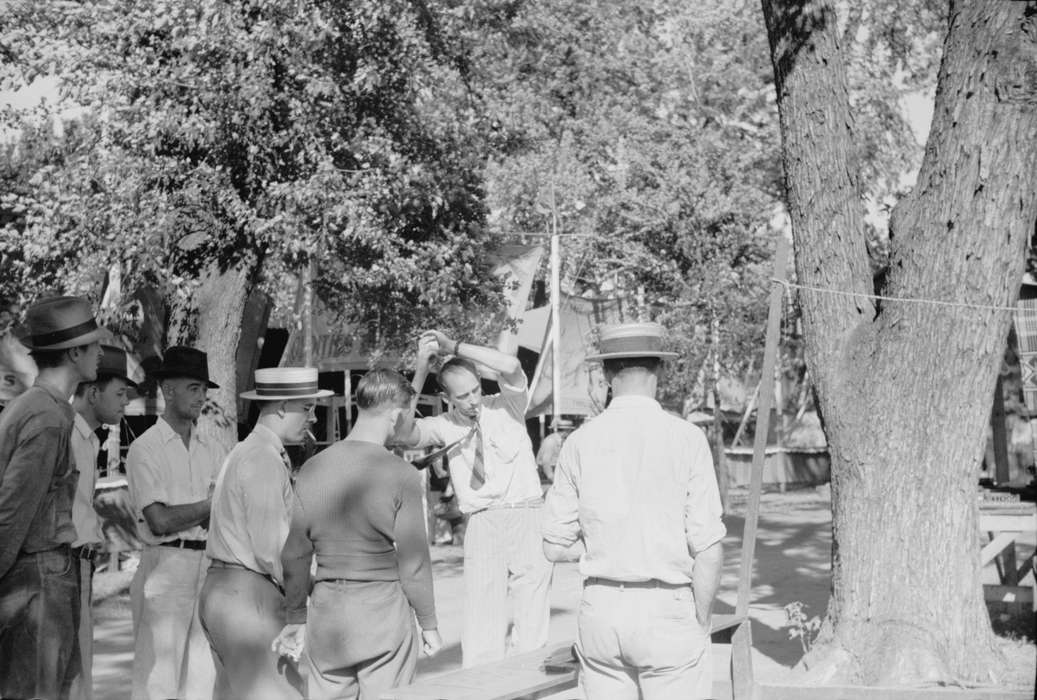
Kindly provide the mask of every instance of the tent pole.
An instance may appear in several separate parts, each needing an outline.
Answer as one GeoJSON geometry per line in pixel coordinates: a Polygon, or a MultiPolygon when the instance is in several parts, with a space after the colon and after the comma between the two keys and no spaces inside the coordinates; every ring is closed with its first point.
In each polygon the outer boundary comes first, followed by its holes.
{"type": "Polygon", "coordinates": [[[552,350],[552,428],[557,430],[557,423],[561,415],[561,389],[562,385],[560,329],[560,245],[557,222],[557,209],[554,205],[554,193],[552,189],[552,229],[550,255],[550,272],[551,276],[550,293],[551,315],[550,335],[552,350]]]}

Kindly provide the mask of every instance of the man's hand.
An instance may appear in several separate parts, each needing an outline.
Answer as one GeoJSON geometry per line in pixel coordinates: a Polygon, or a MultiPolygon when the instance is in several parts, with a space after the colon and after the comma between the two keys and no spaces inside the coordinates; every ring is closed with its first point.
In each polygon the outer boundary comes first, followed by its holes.
{"type": "Polygon", "coordinates": [[[284,656],[290,658],[294,663],[298,664],[304,649],[305,632],[306,624],[287,624],[273,641],[271,645],[271,649],[280,656],[284,656]]]}
{"type": "Polygon", "coordinates": [[[443,332],[438,330],[433,329],[424,332],[422,335],[422,340],[428,338],[433,340],[437,345],[440,354],[452,353],[456,345],[455,341],[443,332]]]}
{"type": "Polygon", "coordinates": [[[434,357],[440,353],[441,348],[435,336],[428,332],[421,334],[418,342],[417,361],[421,364],[428,365],[434,357]]]}
{"type": "Polygon", "coordinates": [[[431,630],[421,630],[422,646],[424,654],[429,657],[433,656],[442,648],[443,642],[438,630],[435,629],[431,630]]]}

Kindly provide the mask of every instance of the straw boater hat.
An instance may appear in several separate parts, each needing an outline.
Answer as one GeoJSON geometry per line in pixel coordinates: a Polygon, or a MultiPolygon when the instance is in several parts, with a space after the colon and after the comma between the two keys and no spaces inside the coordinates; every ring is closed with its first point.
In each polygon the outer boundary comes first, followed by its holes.
{"type": "Polygon", "coordinates": [[[654,322],[638,322],[600,326],[599,330],[598,353],[587,356],[586,361],[641,357],[655,357],[663,359],[678,357],[678,353],[661,350],[666,331],[662,325],[654,322]]]}
{"type": "Polygon", "coordinates": [[[316,368],[306,367],[280,367],[276,368],[256,369],[255,374],[255,389],[239,394],[242,399],[262,401],[272,401],[332,397],[333,391],[318,388],[318,372],[316,368]]]}
{"type": "Polygon", "coordinates": [[[97,370],[97,376],[98,380],[110,377],[115,377],[123,380],[131,387],[136,388],[137,384],[129,378],[129,365],[127,353],[122,348],[106,345],[102,345],[103,354],[97,370]]]}
{"type": "Polygon", "coordinates": [[[172,346],[166,350],[160,367],[151,373],[157,379],[184,378],[194,379],[203,382],[211,389],[218,389],[219,386],[210,380],[209,376],[206,353],[193,348],[182,346],[172,346]]]}
{"type": "Polygon", "coordinates": [[[99,340],[107,334],[98,326],[88,302],[84,299],[78,297],[63,296],[43,300],[28,308],[26,316],[27,335],[19,340],[32,351],[51,351],[62,350],[92,343],[99,340]]]}

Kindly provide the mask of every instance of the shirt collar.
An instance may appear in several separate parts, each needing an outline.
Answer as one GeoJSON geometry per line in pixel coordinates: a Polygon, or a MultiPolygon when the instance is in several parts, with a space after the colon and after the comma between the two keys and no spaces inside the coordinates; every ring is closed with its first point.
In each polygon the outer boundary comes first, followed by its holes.
{"type": "MultiPolygon", "coordinates": [[[[169,442],[175,439],[181,439],[180,435],[173,429],[163,416],[159,416],[157,420],[156,425],[164,442],[169,442]]],[[[197,424],[194,424],[191,434],[191,441],[197,440],[200,444],[208,442],[198,428],[197,424]]]]}
{"type": "Polygon", "coordinates": [[[272,445],[279,452],[283,451],[284,447],[282,440],[271,430],[267,427],[257,422],[251,433],[262,440],[272,445]]]}
{"type": "Polygon", "coordinates": [[[77,412],[75,414],[73,423],[75,428],[80,434],[83,439],[90,440],[92,436],[95,439],[97,439],[96,433],[91,428],[83,416],[77,412]]]}
{"type": "Polygon", "coordinates": [[[661,410],[661,404],[655,399],[650,397],[638,395],[623,395],[625,396],[614,397],[609,405],[609,409],[615,408],[619,409],[632,408],[661,410]]]}

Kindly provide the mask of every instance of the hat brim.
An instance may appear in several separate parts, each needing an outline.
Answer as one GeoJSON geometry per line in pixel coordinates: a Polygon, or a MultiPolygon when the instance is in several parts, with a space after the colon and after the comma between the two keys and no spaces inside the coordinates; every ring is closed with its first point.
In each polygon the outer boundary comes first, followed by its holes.
{"type": "Polygon", "coordinates": [[[34,345],[32,342],[32,335],[27,335],[19,339],[22,344],[29,349],[35,351],[53,351],[64,350],[89,344],[103,339],[109,336],[107,331],[102,328],[98,328],[71,339],[54,344],[48,345],[34,345]]]}
{"type": "Polygon", "coordinates": [[[313,393],[300,395],[299,394],[287,395],[271,395],[267,394],[261,395],[254,390],[244,392],[239,394],[240,398],[245,400],[260,401],[281,401],[307,399],[324,398],[336,395],[332,390],[321,389],[313,393]]]}
{"type": "Polygon", "coordinates": [[[601,353],[587,356],[585,359],[586,362],[600,361],[608,359],[622,359],[627,358],[650,357],[662,359],[670,359],[678,357],[679,353],[674,352],[652,351],[645,351],[630,351],[606,353],[601,353]]]}
{"type": "Polygon", "coordinates": [[[138,384],[124,374],[113,372],[107,372],[99,370],[97,376],[98,380],[112,378],[120,379],[126,383],[130,387],[134,389],[138,389],[138,384]]]}
{"type": "Polygon", "coordinates": [[[153,377],[160,380],[165,379],[174,379],[178,378],[191,379],[198,381],[205,382],[208,389],[218,389],[221,387],[205,377],[186,373],[182,371],[169,371],[158,369],[150,373],[153,377]]]}

